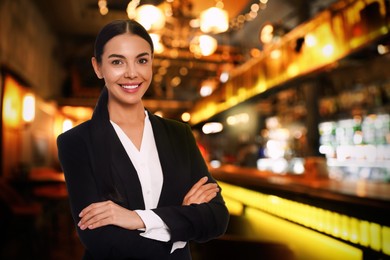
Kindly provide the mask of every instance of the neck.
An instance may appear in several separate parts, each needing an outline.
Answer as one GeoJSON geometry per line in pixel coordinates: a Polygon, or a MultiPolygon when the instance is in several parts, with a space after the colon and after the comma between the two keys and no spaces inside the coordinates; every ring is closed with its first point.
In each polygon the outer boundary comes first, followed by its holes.
{"type": "Polygon", "coordinates": [[[109,116],[112,121],[118,124],[128,124],[137,123],[141,121],[143,122],[145,117],[145,109],[142,103],[142,102],[129,106],[130,105],[122,106],[121,106],[117,104],[110,104],[110,101],[108,105],[109,116]]]}

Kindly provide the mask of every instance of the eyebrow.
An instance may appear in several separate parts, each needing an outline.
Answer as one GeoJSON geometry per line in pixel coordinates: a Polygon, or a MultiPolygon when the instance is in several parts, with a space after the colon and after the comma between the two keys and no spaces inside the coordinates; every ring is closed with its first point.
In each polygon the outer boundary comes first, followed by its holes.
{"type": "MultiPolygon", "coordinates": [[[[107,57],[109,58],[126,58],[122,55],[118,54],[112,54],[107,57]]],[[[151,55],[147,52],[144,52],[139,54],[135,57],[138,58],[145,56],[147,56],[151,55]]]]}

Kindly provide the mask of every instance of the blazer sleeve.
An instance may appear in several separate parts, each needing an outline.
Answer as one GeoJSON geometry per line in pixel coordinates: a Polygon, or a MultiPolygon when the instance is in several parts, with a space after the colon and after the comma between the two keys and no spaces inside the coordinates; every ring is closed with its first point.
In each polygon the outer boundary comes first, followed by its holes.
{"type": "Polygon", "coordinates": [[[58,155],[65,176],[71,208],[71,212],[81,241],[86,249],[88,255],[92,255],[94,259],[104,259],[143,258],[150,259],[152,253],[154,258],[157,255],[168,255],[170,250],[171,244],[145,238],[139,235],[139,231],[135,230],[129,230],[111,225],[92,230],[80,230],[77,225],[80,219],[78,215],[82,209],[92,203],[101,201],[95,178],[93,174],[92,160],[88,135],[79,133],[81,131],[72,129],[57,137],[58,155]]]}
{"type": "MultiPolygon", "coordinates": [[[[215,198],[208,203],[194,204],[187,206],[175,206],[159,207],[154,210],[166,224],[170,228],[172,242],[181,241],[193,241],[204,242],[223,235],[226,231],[229,219],[229,214],[221,193],[221,189],[215,198]]],[[[189,124],[178,123],[167,130],[170,143],[175,149],[175,167],[180,169],[179,174],[190,174],[190,185],[184,185],[177,183],[177,187],[181,185],[187,188],[192,187],[201,177],[208,176],[210,182],[217,183],[210,174],[203,157],[198,147],[189,124]]]]}

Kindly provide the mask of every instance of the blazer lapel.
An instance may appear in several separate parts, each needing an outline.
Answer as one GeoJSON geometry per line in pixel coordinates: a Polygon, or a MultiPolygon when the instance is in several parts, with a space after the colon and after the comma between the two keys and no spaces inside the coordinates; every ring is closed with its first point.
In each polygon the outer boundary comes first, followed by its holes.
{"type": "Polygon", "coordinates": [[[113,182],[111,177],[110,170],[110,165],[108,159],[108,155],[110,154],[109,147],[109,143],[106,137],[108,129],[107,126],[107,122],[109,119],[107,107],[108,94],[106,88],[104,88],[101,93],[96,106],[93,113],[90,125],[90,131],[92,151],[92,165],[97,185],[100,189],[100,195],[102,200],[106,200],[112,193],[113,182]]]}
{"type": "Polygon", "coordinates": [[[130,209],[145,209],[144,199],[143,198],[141,185],[139,180],[138,175],[134,166],[127,154],[115,131],[111,125],[111,131],[109,131],[109,135],[111,150],[111,167],[115,181],[116,185],[120,188],[120,194],[126,194],[127,204],[130,209]]]}
{"type": "Polygon", "coordinates": [[[170,138],[164,125],[156,116],[148,112],[151,123],[152,124],[153,132],[158,152],[163,174],[163,185],[158,205],[161,206],[171,205],[173,201],[172,198],[177,198],[177,194],[175,190],[171,188],[167,188],[174,183],[178,182],[175,177],[177,170],[175,167],[175,160],[174,151],[170,142],[170,138]]]}

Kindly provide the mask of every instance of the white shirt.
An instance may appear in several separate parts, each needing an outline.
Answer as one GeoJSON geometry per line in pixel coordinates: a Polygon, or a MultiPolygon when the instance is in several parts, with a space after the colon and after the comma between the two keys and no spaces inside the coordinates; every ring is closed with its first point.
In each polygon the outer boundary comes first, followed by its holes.
{"type": "MultiPolygon", "coordinates": [[[[145,225],[144,231],[141,235],[148,238],[166,242],[170,240],[170,232],[168,228],[161,218],[150,209],[152,209],[157,207],[161,192],[163,181],[163,175],[151,124],[147,112],[145,111],[146,116],[145,117],[142,140],[140,150],[138,150],[132,142],[118,125],[111,121],[110,121],[114,128],[120,140],[135,168],[141,184],[143,196],[145,204],[145,210],[136,210],[136,212],[142,219],[145,225]]],[[[183,248],[186,244],[186,242],[178,241],[173,244],[171,251],[171,253],[178,248],[183,248]]]]}

